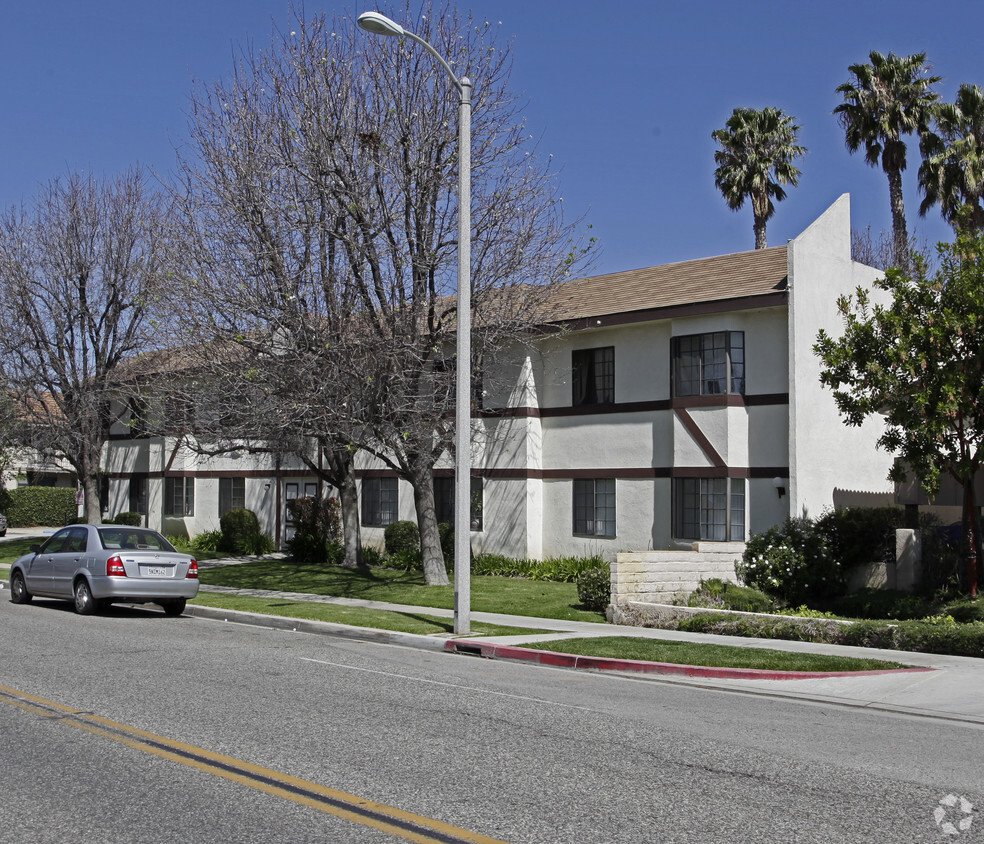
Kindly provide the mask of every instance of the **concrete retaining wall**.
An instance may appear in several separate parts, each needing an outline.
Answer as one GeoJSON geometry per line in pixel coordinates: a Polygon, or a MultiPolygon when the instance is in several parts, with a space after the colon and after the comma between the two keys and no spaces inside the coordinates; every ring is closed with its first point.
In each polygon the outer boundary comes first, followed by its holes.
{"type": "Polygon", "coordinates": [[[629,602],[658,603],[671,603],[675,598],[687,596],[695,590],[702,579],[718,578],[725,581],[736,583],[735,562],[741,559],[745,543],[694,543],[694,550],[634,552],[619,553],[611,566],[611,602],[616,605],[629,602]]]}
{"type": "MultiPolygon", "coordinates": [[[[692,550],[633,552],[618,553],[611,567],[611,604],[616,606],[633,602],[649,604],[671,604],[676,598],[685,598],[695,591],[702,579],[718,578],[727,582],[737,583],[735,563],[740,561],[745,543],[694,543],[692,550]]],[[[919,532],[899,529],[896,533],[896,563],[874,563],[851,572],[849,590],[853,592],[865,587],[911,591],[919,581],[921,570],[921,544],[919,532]]]]}

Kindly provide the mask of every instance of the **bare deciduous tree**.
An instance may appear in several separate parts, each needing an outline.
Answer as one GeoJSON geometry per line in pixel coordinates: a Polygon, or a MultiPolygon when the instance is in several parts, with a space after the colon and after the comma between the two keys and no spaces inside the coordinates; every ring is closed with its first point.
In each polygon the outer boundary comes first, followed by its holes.
{"type": "Polygon", "coordinates": [[[99,479],[102,449],[109,431],[115,372],[124,358],[161,344],[167,337],[151,320],[162,285],[168,277],[169,228],[166,202],[147,187],[144,175],[135,168],[115,179],[100,181],[90,175],[70,174],[43,187],[31,209],[12,209],[0,216],[0,294],[5,306],[0,311],[0,356],[7,385],[25,420],[26,445],[62,458],[74,468],[85,493],[86,517],[91,523],[100,520],[99,479]]]}
{"type": "MultiPolygon", "coordinates": [[[[433,467],[452,447],[457,216],[457,94],[433,57],[406,41],[366,37],[349,18],[299,17],[290,33],[275,33],[267,52],[246,51],[232,80],[195,91],[192,112],[193,155],[181,161],[188,221],[189,297],[196,332],[237,345],[245,354],[230,367],[214,357],[209,364],[215,376],[245,376],[254,429],[261,437],[289,430],[324,445],[342,493],[345,532],[359,527],[350,455],[356,447],[372,451],[414,487],[426,582],[447,583],[434,509],[433,467]]],[[[472,295],[475,357],[488,357],[544,319],[545,290],[575,268],[583,255],[574,227],[564,222],[549,165],[539,160],[508,86],[510,62],[491,25],[463,19],[448,6],[411,13],[408,3],[401,18],[474,82],[472,137],[472,295]]]]}

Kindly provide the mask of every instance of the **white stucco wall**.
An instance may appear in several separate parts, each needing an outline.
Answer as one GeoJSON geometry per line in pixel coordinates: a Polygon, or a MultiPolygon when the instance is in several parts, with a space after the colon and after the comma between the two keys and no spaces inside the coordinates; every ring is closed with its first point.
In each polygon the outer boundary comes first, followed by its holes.
{"type": "Polygon", "coordinates": [[[850,260],[850,197],[844,194],[802,234],[789,243],[788,256],[790,295],[789,337],[790,453],[789,513],[816,517],[826,508],[832,508],[837,488],[872,494],[884,496],[884,503],[892,503],[893,488],[886,478],[892,462],[892,456],[874,447],[882,426],[881,419],[869,419],[863,426],[851,428],[841,421],[831,391],[820,383],[821,362],[812,350],[821,327],[836,338],[843,330],[836,303],[838,296],[853,293],[859,284],[868,287],[880,272],[850,260]]]}

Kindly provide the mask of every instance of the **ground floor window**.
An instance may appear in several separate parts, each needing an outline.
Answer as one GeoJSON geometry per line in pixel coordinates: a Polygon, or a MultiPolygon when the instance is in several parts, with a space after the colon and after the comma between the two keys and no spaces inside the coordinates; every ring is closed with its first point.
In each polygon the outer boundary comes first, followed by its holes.
{"type": "Polygon", "coordinates": [[[673,488],[674,538],[711,541],[745,541],[745,480],[738,478],[675,478],[673,488]]]}
{"type": "MultiPolygon", "coordinates": [[[[455,508],[454,494],[455,478],[448,476],[434,477],[435,510],[438,523],[454,524],[455,508]]],[[[479,531],[483,530],[484,491],[482,478],[472,477],[470,481],[470,530],[479,531]]]]}
{"type": "Polygon", "coordinates": [[[366,526],[381,527],[388,525],[398,520],[398,478],[364,478],[362,482],[361,494],[362,514],[362,525],[366,526]]]}
{"type": "Polygon", "coordinates": [[[219,478],[219,513],[220,517],[234,509],[245,509],[245,478],[219,478]]]}
{"type": "Polygon", "coordinates": [[[573,530],[574,535],[611,536],[616,536],[616,481],[612,478],[607,479],[574,479],[573,530]]]}
{"type": "Polygon", "coordinates": [[[195,487],[194,478],[174,477],[167,477],[165,481],[165,500],[164,515],[169,516],[194,516],[194,491],[195,487]]]}
{"type": "Polygon", "coordinates": [[[129,511],[143,515],[147,515],[148,511],[148,479],[144,476],[132,476],[129,481],[129,511]]]}

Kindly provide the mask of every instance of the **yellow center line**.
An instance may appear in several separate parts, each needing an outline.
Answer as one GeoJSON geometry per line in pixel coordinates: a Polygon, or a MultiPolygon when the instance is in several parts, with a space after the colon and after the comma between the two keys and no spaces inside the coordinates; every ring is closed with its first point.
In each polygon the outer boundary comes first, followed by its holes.
{"type": "Polygon", "coordinates": [[[0,700],[45,718],[55,718],[64,723],[133,748],[231,781],[313,809],[382,831],[405,840],[427,844],[435,842],[478,844],[505,844],[502,841],[366,799],[195,746],[173,740],[1,685],[0,700]]]}

